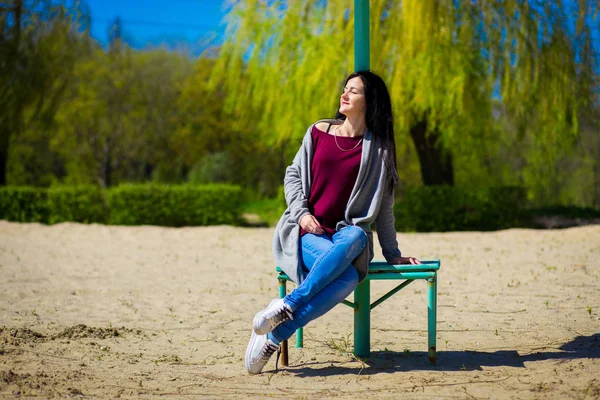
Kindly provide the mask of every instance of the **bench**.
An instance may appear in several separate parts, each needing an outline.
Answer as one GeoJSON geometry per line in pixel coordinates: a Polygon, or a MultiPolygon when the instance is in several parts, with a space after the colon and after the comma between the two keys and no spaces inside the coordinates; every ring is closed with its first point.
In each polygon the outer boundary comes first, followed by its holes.
{"type": "MultiPolygon", "coordinates": [[[[440,267],[440,260],[422,261],[421,265],[391,265],[384,261],[374,261],[370,263],[368,276],[354,289],[354,303],[344,299],[342,303],[354,309],[354,353],[356,357],[366,358],[370,357],[370,311],[377,306],[407,286],[415,280],[422,279],[427,280],[428,292],[428,356],[431,366],[436,364],[436,320],[437,298],[437,272],[440,267]],[[371,304],[370,299],[370,283],[375,280],[403,280],[403,282],[371,304]]],[[[277,266],[279,286],[279,297],[283,298],[287,293],[286,284],[291,279],[277,266]]],[[[282,341],[280,361],[283,366],[288,366],[288,346],[287,341],[282,341]]],[[[303,328],[296,330],[296,348],[303,348],[303,328]]]]}

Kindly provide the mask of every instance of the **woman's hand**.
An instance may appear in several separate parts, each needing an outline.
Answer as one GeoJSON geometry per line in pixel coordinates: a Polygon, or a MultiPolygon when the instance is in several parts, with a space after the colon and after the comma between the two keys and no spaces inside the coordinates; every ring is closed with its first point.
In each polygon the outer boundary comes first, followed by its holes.
{"type": "Polygon", "coordinates": [[[396,257],[395,259],[391,260],[390,264],[396,265],[403,264],[421,264],[421,262],[417,259],[413,257],[396,257]]]}
{"type": "Polygon", "coordinates": [[[314,216],[310,214],[306,214],[306,215],[302,217],[299,223],[300,225],[306,232],[314,234],[319,235],[323,234],[324,232],[320,225],[318,221],[314,216]]]}

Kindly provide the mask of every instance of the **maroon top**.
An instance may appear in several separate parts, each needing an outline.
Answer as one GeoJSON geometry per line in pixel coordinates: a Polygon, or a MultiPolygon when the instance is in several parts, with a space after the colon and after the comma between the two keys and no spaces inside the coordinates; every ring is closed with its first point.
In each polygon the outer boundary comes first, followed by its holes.
{"type": "MultiPolygon", "coordinates": [[[[345,219],[345,210],[359,171],[362,149],[362,136],[356,137],[345,137],[337,136],[337,145],[335,135],[319,130],[315,125],[311,131],[314,153],[311,168],[311,188],[308,203],[309,211],[319,222],[326,234],[331,235],[335,234],[336,223],[345,219]],[[342,151],[339,147],[343,149],[348,151],[342,151]]],[[[301,235],[306,234],[305,230],[301,228],[301,235]]]]}

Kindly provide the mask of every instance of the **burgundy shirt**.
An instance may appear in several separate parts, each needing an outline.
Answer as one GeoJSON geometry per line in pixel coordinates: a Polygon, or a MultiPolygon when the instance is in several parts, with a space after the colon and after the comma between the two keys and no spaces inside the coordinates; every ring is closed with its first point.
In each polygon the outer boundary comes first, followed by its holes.
{"type": "MultiPolygon", "coordinates": [[[[356,137],[337,137],[337,146],[335,136],[320,130],[315,125],[311,131],[314,153],[311,168],[311,188],[308,203],[308,208],[312,215],[316,217],[324,231],[329,235],[334,235],[337,222],[345,219],[345,210],[359,171],[362,151],[362,136],[356,137]],[[339,147],[343,149],[348,151],[342,151],[339,147]]],[[[301,228],[301,235],[306,234],[305,230],[301,228]]]]}

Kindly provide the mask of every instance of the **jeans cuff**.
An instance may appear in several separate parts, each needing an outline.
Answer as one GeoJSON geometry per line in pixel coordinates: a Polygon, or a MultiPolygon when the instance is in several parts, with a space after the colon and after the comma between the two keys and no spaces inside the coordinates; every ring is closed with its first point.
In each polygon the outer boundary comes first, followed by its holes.
{"type": "Polygon", "coordinates": [[[287,305],[288,305],[292,312],[295,312],[299,307],[299,305],[297,305],[292,301],[294,300],[289,299],[289,295],[286,295],[283,299],[284,303],[287,305]]]}
{"type": "Polygon", "coordinates": [[[270,332],[266,335],[271,335],[275,338],[276,338],[279,343],[280,343],[285,340],[287,339],[281,339],[281,337],[275,333],[275,330],[274,330],[270,332]]]}

